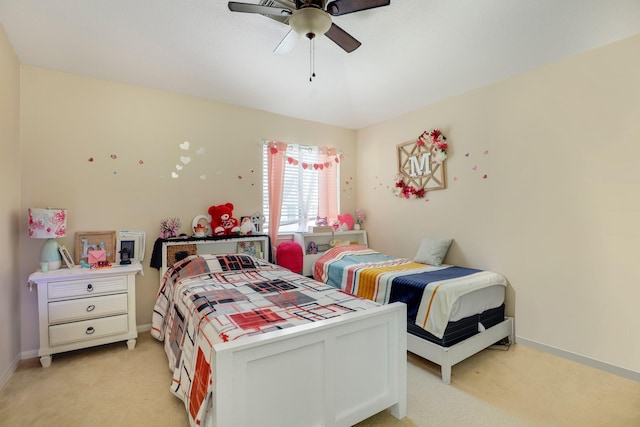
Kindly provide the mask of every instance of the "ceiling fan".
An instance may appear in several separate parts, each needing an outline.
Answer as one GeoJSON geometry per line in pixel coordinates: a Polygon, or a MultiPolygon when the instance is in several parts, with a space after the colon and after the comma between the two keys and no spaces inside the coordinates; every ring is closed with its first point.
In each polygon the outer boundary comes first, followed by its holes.
{"type": "Polygon", "coordinates": [[[292,48],[294,37],[298,35],[304,36],[310,40],[325,35],[348,53],[353,51],[361,45],[359,41],[331,21],[333,17],[389,5],[391,0],[335,0],[327,2],[327,0],[261,0],[260,4],[253,4],[231,1],[227,2],[230,11],[261,14],[288,25],[292,28],[276,48],[276,53],[284,53],[292,48]]]}

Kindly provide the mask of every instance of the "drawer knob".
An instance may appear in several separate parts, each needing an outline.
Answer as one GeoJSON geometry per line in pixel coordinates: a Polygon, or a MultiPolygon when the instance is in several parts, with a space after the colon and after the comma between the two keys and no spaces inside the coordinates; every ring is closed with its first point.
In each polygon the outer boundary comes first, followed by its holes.
{"type": "Polygon", "coordinates": [[[88,335],[90,335],[94,333],[95,331],[96,330],[92,327],[88,327],[85,332],[88,335]]]}
{"type": "Polygon", "coordinates": [[[87,287],[87,292],[92,292],[94,289],[92,284],[88,284],[87,287]]]}
{"type": "Polygon", "coordinates": [[[89,305],[86,309],[87,312],[91,312],[92,311],[96,308],[95,305],[89,305]]]}

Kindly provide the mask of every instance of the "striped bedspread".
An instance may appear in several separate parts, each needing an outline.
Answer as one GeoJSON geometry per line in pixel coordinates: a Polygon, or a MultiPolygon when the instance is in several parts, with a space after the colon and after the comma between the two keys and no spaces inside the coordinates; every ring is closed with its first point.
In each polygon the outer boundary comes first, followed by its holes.
{"type": "Polygon", "coordinates": [[[399,301],[407,304],[408,321],[414,323],[440,339],[443,336],[454,305],[458,298],[470,292],[495,285],[507,286],[507,280],[501,275],[493,272],[447,265],[437,267],[418,263],[406,258],[395,258],[364,247],[355,245],[332,248],[318,259],[314,266],[314,278],[344,291],[384,304],[399,301]]]}
{"type": "Polygon", "coordinates": [[[165,273],[152,314],[152,336],[163,342],[173,375],[171,391],[183,401],[188,412],[191,427],[201,425],[214,382],[213,376],[214,348],[215,344],[326,319],[378,306],[378,304],[349,294],[248,255],[191,255],[173,266],[165,273]]]}

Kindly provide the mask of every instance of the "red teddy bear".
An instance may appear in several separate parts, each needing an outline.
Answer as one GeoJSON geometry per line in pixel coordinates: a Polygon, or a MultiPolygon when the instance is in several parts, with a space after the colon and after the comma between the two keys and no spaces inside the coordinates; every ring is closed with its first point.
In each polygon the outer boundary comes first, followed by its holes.
{"type": "Polygon", "coordinates": [[[232,203],[226,203],[222,205],[212,206],[208,209],[208,212],[211,217],[211,229],[213,235],[228,235],[240,233],[240,228],[238,225],[238,220],[232,217],[232,214],[234,206],[232,203]]]}

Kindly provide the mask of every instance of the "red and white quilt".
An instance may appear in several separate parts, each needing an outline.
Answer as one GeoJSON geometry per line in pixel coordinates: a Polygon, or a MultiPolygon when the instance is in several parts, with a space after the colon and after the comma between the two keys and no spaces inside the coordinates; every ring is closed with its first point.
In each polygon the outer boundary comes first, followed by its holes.
{"type": "Polygon", "coordinates": [[[247,255],[230,254],[226,255],[202,255],[190,256],[172,266],[165,274],[157,296],[152,318],[151,335],[163,342],[173,376],[171,391],[184,402],[192,426],[201,425],[214,380],[212,376],[213,346],[217,343],[288,328],[307,323],[331,318],[352,312],[378,306],[375,302],[356,297],[327,285],[294,273],[286,269],[247,255]]]}

